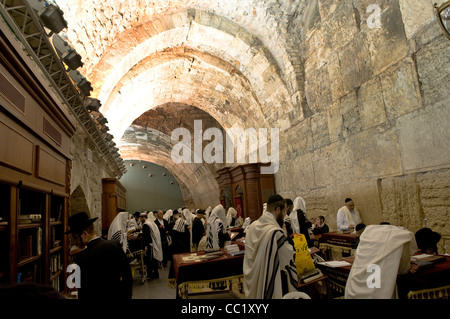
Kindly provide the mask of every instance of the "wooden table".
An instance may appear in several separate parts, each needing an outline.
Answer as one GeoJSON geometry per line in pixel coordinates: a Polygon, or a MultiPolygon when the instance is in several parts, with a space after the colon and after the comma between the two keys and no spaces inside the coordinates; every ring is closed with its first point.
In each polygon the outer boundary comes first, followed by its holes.
{"type": "Polygon", "coordinates": [[[186,257],[193,257],[197,256],[201,258],[208,255],[203,251],[199,251],[195,253],[186,253],[173,255],[173,260],[170,267],[169,274],[169,284],[173,286],[177,289],[177,298],[187,298],[189,293],[189,289],[196,288],[207,288],[220,289],[226,286],[231,290],[231,286],[234,284],[242,285],[243,281],[243,266],[244,254],[233,256],[227,253],[222,248],[223,255],[213,259],[193,261],[193,260],[185,261],[186,257]]]}

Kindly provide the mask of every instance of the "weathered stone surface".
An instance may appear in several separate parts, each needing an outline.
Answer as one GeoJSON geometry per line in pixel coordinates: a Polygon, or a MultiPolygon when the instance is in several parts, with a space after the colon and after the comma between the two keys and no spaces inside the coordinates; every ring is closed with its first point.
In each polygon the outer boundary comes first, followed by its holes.
{"type": "Polygon", "coordinates": [[[448,100],[448,92],[450,92],[450,48],[449,41],[443,36],[439,36],[425,47],[417,52],[417,67],[420,83],[421,81],[424,100],[424,105],[432,105],[440,101],[448,100]]]}
{"type": "Polygon", "coordinates": [[[390,66],[405,58],[408,53],[408,47],[400,10],[397,3],[393,2],[385,11],[383,11],[380,18],[381,24],[381,28],[368,28],[367,33],[372,60],[371,62],[374,74],[378,74],[390,66]]]}
{"type": "Polygon", "coordinates": [[[386,109],[387,119],[393,119],[422,107],[422,102],[417,73],[414,62],[410,59],[405,59],[398,65],[392,67],[381,75],[381,80],[383,95],[386,109]]]}
{"type": "Polygon", "coordinates": [[[412,37],[419,27],[427,23],[436,17],[433,8],[433,2],[430,0],[421,1],[407,0],[399,0],[400,8],[402,12],[402,16],[405,30],[405,33],[408,38],[412,37]]]}
{"type": "Polygon", "coordinates": [[[382,124],[386,122],[386,111],[382,93],[382,88],[380,80],[376,78],[363,84],[360,88],[358,92],[358,102],[362,128],[364,130],[382,124]]]}
{"type": "Polygon", "coordinates": [[[423,110],[419,110],[408,114],[398,119],[396,124],[403,168],[407,171],[419,171],[448,164],[448,160],[450,157],[450,129],[448,124],[450,120],[450,109],[447,103],[441,103],[423,110]]]}

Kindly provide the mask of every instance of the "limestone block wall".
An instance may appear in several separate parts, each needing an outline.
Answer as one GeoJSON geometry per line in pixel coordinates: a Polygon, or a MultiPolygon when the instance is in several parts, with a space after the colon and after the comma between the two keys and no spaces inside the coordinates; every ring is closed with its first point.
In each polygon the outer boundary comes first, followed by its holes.
{"type": "Polygon", "coordinates": [[[443,34],[436,18],[431,0],[415,1],[387,1],[381,0],[359,1],[316,0],[310,2],[303,12],[303,42],[299,44],[304,55],[302,67],[305,75],[303,95],[312,114],[280,135],[280,170],[276,176],[277,191],[293,200],[297,195],[306,198],[308,216],[324,215],[331,229],[336,229],[336,212],[344,204],[345,197],[353,197],[366,225],[385,221],[404,226],[414,232],[423,226],[426,217],[428,226],[448,238],[450,234],[448,227],[450,200],[450,125],[450,111],[448,93],[450,89],[450,42],[443,34]],[[367,9],[372,3],[379,9],[379,15],[367,9]]]}
{"type": "Polygon", "coordinates": [[[102,204],[102,178],[114,177],[114,173],[108,169],[105,161],[95,149],[84,130],[77,124],[77,130],[71,141],[70,151],[72,160],[71,183],[71,201],[72,205],[70,213],[74,213],[79,212],[81,208],[86,209],[92,218],[97,217],[99,218],[95,224],[96,234],[101,234],[102,204]]]}

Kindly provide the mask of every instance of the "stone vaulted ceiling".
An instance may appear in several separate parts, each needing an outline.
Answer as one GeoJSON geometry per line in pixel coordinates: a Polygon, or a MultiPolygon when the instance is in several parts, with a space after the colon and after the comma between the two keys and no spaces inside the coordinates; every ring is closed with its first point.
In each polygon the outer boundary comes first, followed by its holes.
{"type": "Polygon", "coordinates": [[[170,139],[171,131],[178,127],[191,128],[196,115],[203,120],[205,127],[217,127],[223,130],[232,127],[250,128],[275,127],[286,129],[293,119],[302,119],[305,115],[300,102],[304,99],[303,76],[296,34],[301,37],[301,18],[296,13],[308,1],[278,1],[202,0],[181,1],[159,0],[131,0],[127,1],[95,0],[86,5],[80,0],[59,0],[58,4],[63,10],[69,25],[66,35],[73,47],[82,55],[84,64],[80,71],[91,83],[94,89],[91,95],[102,102],[101,111],[108,120],[108,125],[124,159],[142,159],[164,166],[176,177],[186,202],[197,206],[214,204],[219,198],[215,172],[220,164],[176,164],[171,160],[170,151],[173,144],[170,139]]]}

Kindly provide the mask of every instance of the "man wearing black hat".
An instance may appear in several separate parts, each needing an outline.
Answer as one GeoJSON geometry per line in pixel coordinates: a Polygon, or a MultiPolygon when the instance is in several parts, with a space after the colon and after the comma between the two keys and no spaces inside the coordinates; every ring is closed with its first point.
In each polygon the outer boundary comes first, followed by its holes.
{"type": "Polygon", "coordinates": [[[125,254],[118,241],[106,240],[95,235],[94,226],[93,224],[98,218],[89,218],[88,214],[84,212],[80,212],[69,217],[68,223],[70,230],[66,233],[71,233],[78,245],[86,248],[75,256],[76,263],[80,268],[80,280],[81,286],[78,290],[78,299],[131,299],[132,293],[132,280],[131,269],[125,254]]]}
{"type": "Polygon", "coordinates": [[[433,232],[430,228],[422,228],[415,233],[415,237],[417,245],[419,249],[419,252],[427,254],[437,254],[437,244],[440,240],[441,239],[441,235],[437,232],[433,232]]]}

